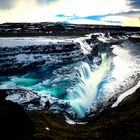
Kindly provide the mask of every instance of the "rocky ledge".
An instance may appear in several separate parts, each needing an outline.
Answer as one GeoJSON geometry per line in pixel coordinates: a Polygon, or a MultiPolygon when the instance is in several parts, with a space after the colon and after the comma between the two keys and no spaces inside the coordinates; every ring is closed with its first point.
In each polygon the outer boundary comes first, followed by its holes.
{"type": "Polygon", "coordinates": [[[36,44],[31,40],[32,41],[27,42],[28,40],[23,41],[20,43],[24,43],[22,45],[18,42],[16,42],[16,39],[12,41],[16,43],[14,44],[19,43],[19,46],[14,46],[13,44],[12,48],[9,43],[7,46],[4,46],[0,45],[0,75],[6,75],[19,72],[21,73],[21,71],[28,71],[39,68],[45,65],[53,65],[70,63],[79,61],[84,59],[85,57],[82,51],[79,43],[67,42],[61,42],[53,43],[53,42],[49,44],[48,43],[41,45],[36,44]],[[29,45],[32,44],[33,44],[34,43],[34,45],[29,45]]]}
{"type": "Polygon", "coordinates": [[[126,140],[140,139],[140,101],[139,103],[140,97],[140,87],[135,93],[125,98],[122,102],[118,107],[109,109],[97,114],[97,115],[86,124],[78,124],[72,125],[68,124],[58,116],[58,118],[46,110],[35,111],[29,111],[25,112],[21,106],[16,103],[9,101],[5,100],[6,94],[4,91],[0,91],[0,127],[1,131],[0,139],[3,140],[10,138],[16,140],[32,140],[30,139],[38,140],[55,139],[53,140],[65,139],[69,140],[72,139],[76,139],[101,140],[121,140],[128,139],[126,140]]]}

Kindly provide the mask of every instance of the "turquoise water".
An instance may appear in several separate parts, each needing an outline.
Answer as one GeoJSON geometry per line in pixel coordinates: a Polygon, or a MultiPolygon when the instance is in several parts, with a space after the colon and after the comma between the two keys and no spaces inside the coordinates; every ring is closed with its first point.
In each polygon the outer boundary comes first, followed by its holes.
{"type": "Polygon", "coordinates": [[[28,73],[24,75],[16,75],[8,77],[4,77],[0,79],[1,83],[0,88],[18,88],[29,89],[35,91],[40,95],[48,95],[56,98],[61,100],[62,101],[69,102],[73,111],[77,113],[79,117],[83,117],[88,108],[90,107],[95,100],[97,96],[101,96],[97,94],[98,92],[101,88],[103,84],[101,84],[102,82],[105,78],[108,73],[110,66],[111,61],[107,57],[105,53],[104,53],[100,56],[102,56],[102,62],[100,66],[96,66],[89,64],[85,61],[86,62],[80,62],[72,64],[68,64],[63,66],[59,66],[49,67],[45,66],[37,71],[28,73]]]}

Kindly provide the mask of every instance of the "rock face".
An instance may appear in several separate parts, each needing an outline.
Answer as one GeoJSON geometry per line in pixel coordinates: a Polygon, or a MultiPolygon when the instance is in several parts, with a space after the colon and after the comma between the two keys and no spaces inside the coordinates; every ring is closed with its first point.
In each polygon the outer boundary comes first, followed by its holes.
{"type": "Polygon", "coordinates": [[[0,90],[0,91],[8,93],[7,94],[6,100],[10,100],[11,101],[19,104],[25,107],[23,108],[29,110],[36,109],[40,109],[44,107],[42,106],[41,106],[40,102],[40,98],[37,94],[37,93],[34,92],[29,90],[17,89],[9,89],[5,90],[0,90]]]}
{"type": "Polygon", "coordinates": [[[3,140],[7,140],[11,139],[16,140],[31,140],[32,138],[33,133],[34,129],[29,117],[25,112],[23,108],[19,105],[10,101],[6,101],[5,98],[7,96],[5,92],[4,91],[0,91],[0,139],[3,140]]]}
{"type": "MultiPolygon", "coordinates": [[[[82,45],[77,42],[74,41],[74,39],[70,41],[63,41],[63,42],[56,39],[57,40],[51,40],[35,38],[22,38],[24,39],[18,38],[7,38],[9,42],[6,42],[6,39],[0,39],[1,42],[0,47],[0,75],[5,75],[19,72],[24,71],[34,70],[34,69],[47,65],[68,64],[84,60],[86,56],[83,51],[81,46],[82,45]]],[[[134,34],[126,34],[122,33],[122,34],[117,33],[115,34],[112,33],[100,34],[98,32],[97,36],[96,34],[91,36],[91,37],[84,40],[84,44],[86,43],[88,44],[84,49],[90,48],[88,57],[91,62],[94,58],[99,56],[99,51],[101,47],[99,46],[107,46],[107,44],[111,44],[115,43],[116,44],[127,39],[134,34]]],[[[99,65],[100,63],[102,61],[99,61],[99,65]]]]}
{"type": "MultiPolygon", "coordinates": [[[[5,90],[0,90],[0,93],[6,93],[5,94],[5,98],[7,101],[11,101],[15,103],[17,103],[22,106],[25,110],[32,110],[30,111],[36,110],[40,110],[47,109],[52,112],[57,116],[57,115],[62,117],[65,121],[65,117],[64,117],[66,114],[71,117],[74,118],[75,116],[74,112],[73,112],[69,114],[66,110],[70,108],[70,104],[66,102],[67,103],[61,102],[57,99],[52,97],[46,96],[41,96],[37,95],[37,93],[33,91],[22,89],[3,89],[5,90]]],[[[1,94],[2,95],[4,94],[1,94]]]]}
{"type": "MultiPolygon", "coordinates": [[[[14,44],[11,48],[10,44],[6,46],[2,47],[4,46],[0,45],[0,71],[1,75],[5,74],[9,74],[20,72],[23,70],[29,71],[29,70],[37,68],[44,65],[50,65],[70,63],[79,61],[84,59],[85,57],[83,54],[79,44],[77,43],[68,42],[53,44],[48,44],[40,45],[36,44],[34,45],[30,45],[34,43],[33,41],[29,42],[29,44],[25,42],[29,40],[24,40],[26,41],[21,43],[23,43],[23,44],[17,44],[20,46],[14,46],[14,44]],[[24,43],[28,44],[28,46],[24,46],[24,44],[24,43]]],[[[15,42],[16,45],[16,39],[14,40],[14,38],[12,42],[15,42]]]]}

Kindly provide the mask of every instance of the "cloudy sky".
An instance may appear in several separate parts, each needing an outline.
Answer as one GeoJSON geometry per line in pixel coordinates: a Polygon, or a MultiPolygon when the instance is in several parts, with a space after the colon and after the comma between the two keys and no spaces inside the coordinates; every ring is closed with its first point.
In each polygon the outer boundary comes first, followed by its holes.
{"type": "Polygon", "coordinates": [[[139,26],[140,28],[140,0],[0,0],[0,23],[9,22],[62,22],[80,24],[102,24],[113,25],[134,26],[139,26]]]}

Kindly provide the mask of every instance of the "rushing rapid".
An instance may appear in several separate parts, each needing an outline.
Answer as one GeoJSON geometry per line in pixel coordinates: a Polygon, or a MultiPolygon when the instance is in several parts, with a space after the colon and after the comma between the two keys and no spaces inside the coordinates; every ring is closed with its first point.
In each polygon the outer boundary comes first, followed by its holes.
{"type": "Polygon", "coordinates": [[[139,82],[140,74],[140,40],[133,38],[134,34],[115,35],[99,33],[95,33],[84,37],[67,39],[63,40],[53,39],[54,40],[43,38],[11,38],[10,43],[6,42],[4,38],[0,38],[0,56],[1,62],[0,75],[0,89],[7,89],[8,97],[7,95],[7,100],[11,100],[23,105],[27,109],[41,109],[45,108],[57,114],[61,114],[67,120],[71,119],[76,120],[92,113],[100,107],[100,111],[105,108],[108,104],[113,105],[114,101],[122,94],[134,86],[139,82]],[[110,103],[109,103],[110,99],[115,99],[110,103]],[[36,102],[32,101],[37,98],[36,102]]]}

